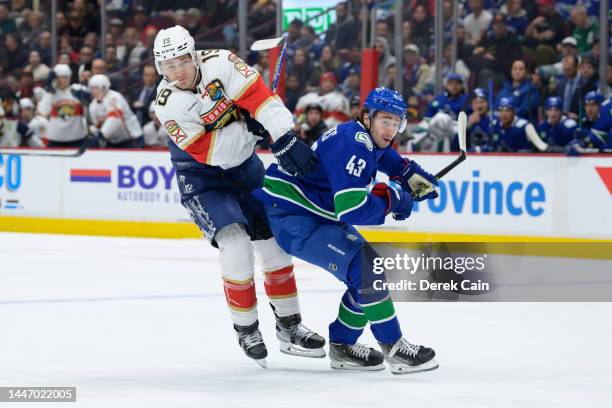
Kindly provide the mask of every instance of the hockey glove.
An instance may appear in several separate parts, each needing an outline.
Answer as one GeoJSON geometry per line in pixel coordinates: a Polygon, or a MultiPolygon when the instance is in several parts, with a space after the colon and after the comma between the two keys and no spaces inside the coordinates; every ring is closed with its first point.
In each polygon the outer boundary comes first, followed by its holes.
{"type": "Polygon", "coordinates": [[[308,174],[315,170],[318,160],[316,153],[305,143],[297,137],[297,133],[292,130],[282,136],[275,142],[271,146],[272,153],[277,159],[281,167],[286,171],[293,175],[300,177],[308,174]]]}
{"type": "Polygon", "coordinates": [[[242,108],[241,113],[242,115],[247,127],[247,130],[251,133],[257,136],[261,137],[265,140],[269,138],[270,136],[269,132],[265,128],[260,122],[251,117],[250,113],[246,110],[242,108]]]}
{"type": "Polygon", "coordinates": [[[410,194],[398,186],[388,185],[382,182],[374,185],[371,191],[373,195],[380,197],[385,198],[387,202],[387,207],[385,213],[393,212],[393,218],[397,220],[406,220],[411,214],[413,204],[413,200],[410,194]]]}
{"type": "Polygon", "coordinates": [[[400,184],[404,190],[412,194],[413,190],[418,195],[413,199],[416,201],[422,201],[428,199],[433,199],[438,197],[437,187],[438,185],[438,181],[434,175],[426,171],[414,161],[405,159],[404,162],[405,164],[400,176],[393,177],[392,179],[400,184]]]}

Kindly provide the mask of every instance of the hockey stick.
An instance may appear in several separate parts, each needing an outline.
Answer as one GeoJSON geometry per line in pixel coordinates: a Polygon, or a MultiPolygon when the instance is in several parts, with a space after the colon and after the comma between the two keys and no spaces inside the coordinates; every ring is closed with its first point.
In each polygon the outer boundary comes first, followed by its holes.
{"type": "Polygon", "coordinates": [[[6,154],[22,156],[37,157],[62,157],[73,158],[82,156],[89,147],[88,140],[94,136],[92,135],[87,135],[83,142],[76,152],[66,154],[62,153],[48,153],[43,149],[32,151],[25,152],[21,151],[11,151],[10,149],[6,149],[0,148],[0,154],[6,154]]]}
{"type": "Polygon", "coordinates": [[[272,92],[276,94],[276,91],[286,51],[287,42],[286,37],[282,37],[260,40],[255,41],[250,48],[252,51],[256,51],[267,50],[277,47],[284,40],[283,46],[279,57],[276,63],[273,81],[272,84],[272,92]]]}
{"type": "Polygon", "coordinates": [[[539,135],[533,125],[530,123],[526,125],[525,130],[526,135],[530,142],[540,151],[545,152],[549,151],[549,145],[541,139],[539,135]]]}
{"type": "MultiPolygon", "coordinates": [[[[463,111],[458,114],[458,134],[460,153],[458,157],[452,162],[434,175],[439,180],[465,160],[467,156],[466,151],[466,143],[467,121],[467,115],[463,111]]],[[[424,184],[412,192],[412,198],[417,198],[425,193],[426,186],[424,184]]]]}

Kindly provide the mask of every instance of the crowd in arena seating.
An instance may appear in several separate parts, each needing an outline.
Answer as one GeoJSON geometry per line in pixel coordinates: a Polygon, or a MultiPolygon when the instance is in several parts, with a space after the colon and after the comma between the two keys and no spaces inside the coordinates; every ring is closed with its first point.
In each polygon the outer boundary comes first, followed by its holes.
{"type": "MultiPolygon", "coordinates": [[[[606,147],[610,130],[594,133],[590,128],[597,122],[601,105],[610,110],[609,96],[597,93],[601,82],[612,85],[612,65],[608,65],[606,78],[598,78],[599,56],[610,51],[610,36],[600,40],[598,23],[599,1],[539,0],[529,2],[518,0],[470,0],[461,3],[458,27],[453,26],[453,0],[443,0],[444,44],[442,75],[445,79],[443,95],[435,95],[434,32],[434,0],[409,0],[402,2],[402,27],[394,28],[394,0],[376,1],[375,48],[379,51],[378,84],[395,89],[397,60],[402,59],[402,89],[409,106],[409,117],[413,125],[400,140],[408,150],[441,151],[455,148],[456,118],[459,111],[469,112],[468,129],[470,149],[474,151],[530,151],[534,146],[522,141],[526,124],[533,124],[544,141],[561,151],[577,141],[583,146],[606,147]],[[402,34],[403,55],[394,55],[394,32],[402,34]],[[452,36],[457,34],[457,57],[453,67],[452,36]]],[[[185,26],[196,39],[199,48],[227,48],[238,52],[237,0],[168,0],[138,1],[115,0],[108,2],[105,50],[101,50],[100,15],[94,0],[62,1],[55,17],[59,37],[56,63],[70,67],[72,93],[84,108],[88,105],[86,84],[93,75],[108,75],[112,87],[125,97],[144,130],[147,146],[160,146],[165,143],[163,133],[151,110],[159,77],[152,60],[152,44],[158,30],[177,24],[185,26]]],[[[317,35],[309,24],[296,20],[289,22],[285,86],[285,103],[296,115],[296,127],[304,139],[312,142],[328,128],[359,114],[361,68],[361,14],[365,9],[362,0],[338,2],[335,8],[336,22],[323,34],[317,35]]],[[[32,0],[0,1],[0,146],[13,144],[37,146],[45,139],[45,117],[37,107],[47,92],[54,92],[57,79],[51,56],[50,1],[40,1],[40,11],[32,11],[32,0]]],[[[249,0],[249,41],[274,36],[275,1],[270,0],[249,0]]],[[[269,81],[270,68],[267,51],[248,54],[247,60],[269,81]]]]}

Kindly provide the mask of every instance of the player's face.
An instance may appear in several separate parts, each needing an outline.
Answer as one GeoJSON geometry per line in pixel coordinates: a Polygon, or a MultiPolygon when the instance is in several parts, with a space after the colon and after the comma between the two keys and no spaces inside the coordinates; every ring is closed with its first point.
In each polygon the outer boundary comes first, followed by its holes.
{"type": "Polygon", "coordinates": [[[449,80],[446,87],[448,92],[452,95],[457,95],[462,90],[462,86],[461,82],[455,80],[451,80],[450,82],[449,80]]]}
{"type": "Polygon", "coordinates": [[[514,110],[513,110],[509,108],[501,108],[499,112],[500,120],[502,124],[506,127],[510,125],[514,119],[514,110]]]}
{"type": "Polygon", "coordinates": [[[321,114],[318,110],[314,109],[310,109],[307,113],[307,121],[309,125],[310,126],[314,126],[318,124],[321,120],[321,114]]]}
{"type": "Polygon", "coordinates": [[[585,112],[589,119],[594,120],[599,114],[600,108],[598,104],[594,102],[588,102],[586,103],[585,104],[585,112]]]}
{"type": "Polygon", "coordinates": [[[193,62],[191,55],[187,54],[178,57],[163,61],[160,64],[162,72],[170,82],[177,81],[176,86],[181,89],[190,89],[195,80],[196,74],[196,68],[193,62]]]}
{"type": "Polygon", "coordinates": [[[33,118],[33,113],[32,109],[28,108],[22,108],[21,112],[20,113],[21,120],[27,123],[28,122],[33,118]]]}
{"type": "Polygon", "coordinates": [[[62,90],[68,88],[68,87],[70,84],[70,77],[64,76],[58,76],[57,79],[56,86],[57,88],[62,90]]]}
{"type": "Polygon", "coordinates": [[[556,124],[560,122],[561,116],[561,110],[560,110],[556,108],[550,108],[545,111],[548,123],[552,124],[556,124]]]}
{"type": "Polygon", "coordinates": [[[328,92],[332,91],[335,87],[335,85],[334,81],[328,79],[324,79],[326,80],[321,81],[321,88],[323,92],[328,92]]]}
{"type": "Polygon", "coordinates": [[[387,112],[377,112],[371,122],[370,131],[376,145],[380,148],[385,148],[389,146],[398,132],[401,122],[401,118],[396,115],[391,114],[387,112]]]}
{"type": "Polygon", "coordinates": [[[97,87],[91,87],[90,90],[92,98],[99,101],[102,100],[103,96],[103,92],[101,88],[96,86],[97,87]]]}
{"type": "Polygon", "coordinates": [[[488,108],[488,104],[486,100],[481,98],[476,98],[472,100],[472,109],[480,115],[482,115],[486,113],[488,108]]]}

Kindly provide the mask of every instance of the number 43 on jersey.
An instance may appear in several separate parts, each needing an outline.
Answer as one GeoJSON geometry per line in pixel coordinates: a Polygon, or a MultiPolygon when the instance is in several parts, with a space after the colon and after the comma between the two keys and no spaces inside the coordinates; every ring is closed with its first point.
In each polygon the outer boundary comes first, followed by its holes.
{"type": "Polygon", "coordinates": [[[363,170],[366,166],[366,161],[360,158],[356,160],[357,159],[356,155],[352,155],[352,156],[347,164],[345,168],[346,169],[348,174],[353,176],[360,177],[363,170]]]}

